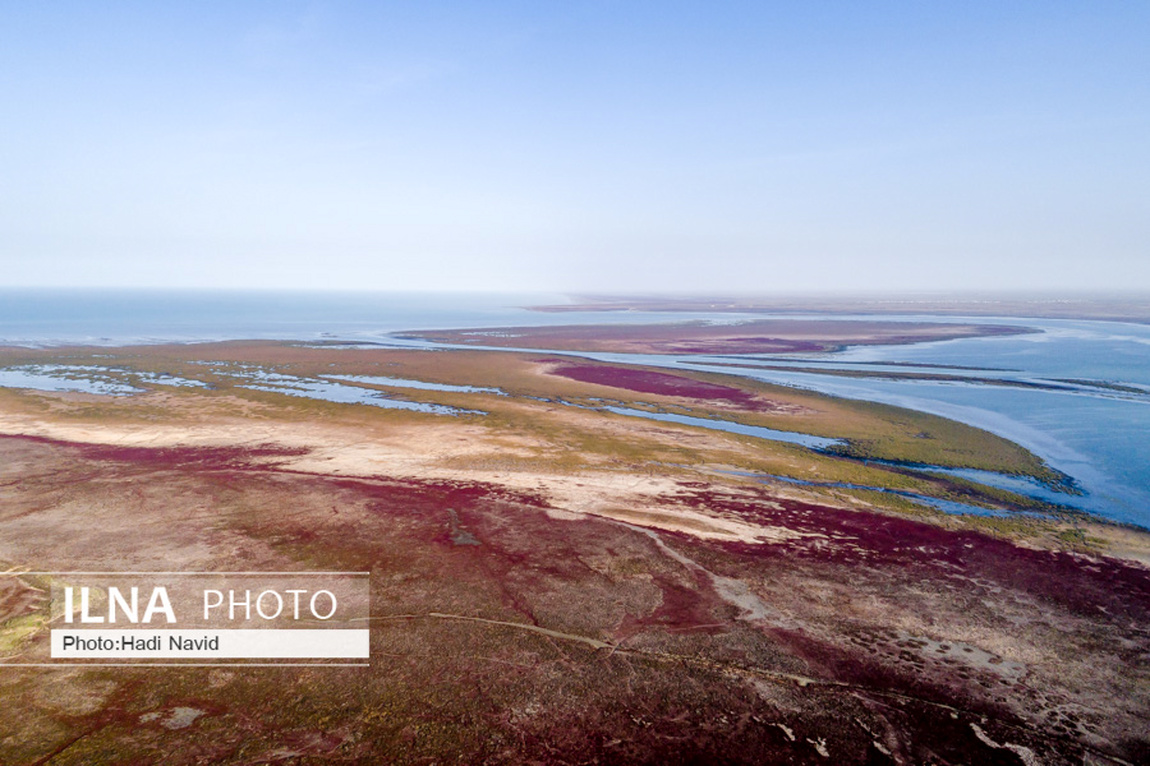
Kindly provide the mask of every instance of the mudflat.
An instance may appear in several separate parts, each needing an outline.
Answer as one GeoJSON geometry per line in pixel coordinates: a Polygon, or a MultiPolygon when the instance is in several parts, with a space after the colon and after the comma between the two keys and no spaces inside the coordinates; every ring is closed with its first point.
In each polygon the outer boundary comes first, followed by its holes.
{"type": "Polygon", "coordinates": [[[1008,493],[857,459],[880,456],[1048,476],[1035,456],[991,434],[939,418],[714,375],[676,373],[511,352],[344,349],[280,343],[225,343],[109,349],[0,350],[0,362],[101,375],[138,393],[122,395],[0,389],[0,664],[0,763],[74,764],[99,762],[232,763],[610,762],[1132,764],[1149,759],[1150,540],[1145,532],[1049,508],[1023,507],[1008,493]],[[47,655],[47,578],[24,572],[78,570],[335,570],[371,572],[371,660],[367,668],[18,668],[47,655]],[[746,422],[846,439],[854,451],[828,455],[785,443],[611,413],[604,403],[746,422]],[[760,480],[764,476],[827,479],[971,502],[998,515],[945,515],[888,493],[760,480]],[[346,386],[362,396],[324,400],[318,381],[346,386]],[[425,411],[384,406],[398,401],[435,406],[425,411]]]}
{"type": "Polygon", "coordinates": [[[677,354],[790,353],[832,351],[848,345],[889,345],[973,337],[984,337],[1023,334],[1030,330],[1013,326],[986,324],[909,323],[875,320],[851,321],[794,319],[762,319],[723,324],[695,321],[636,325],[616,324],[506,327],[481,330],[442,330],[405,333],[409,337],[444,343],[512,348],[531,348],[628,353],[677,354]]]}

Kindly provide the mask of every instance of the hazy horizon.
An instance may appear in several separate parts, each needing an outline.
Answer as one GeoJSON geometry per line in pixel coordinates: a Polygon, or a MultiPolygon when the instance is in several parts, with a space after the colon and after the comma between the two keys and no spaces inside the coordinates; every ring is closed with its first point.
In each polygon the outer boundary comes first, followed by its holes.
{"type": "Polygon", "coordinates": [[[68,2],[0,10],[0,63],[10,75],[0,85],[0,153],[7,181],[0,189],[0,287],[422,290],[619,294],[1064,293],[1150,291],[1150,81],[1150,8],[1120,3],[970,3],[957,6],[634,3],[521,4],[302,2],[268,5],[99,6],[68,2]]]}
{"type": "Polygon", "coordinates": [[[805,301],[848,304],[872,301],[914,302],[945,304],[976,304],[980,302],[1081,303],[1129,302],[1150,311],[1150,289],[1140,287],[1096,289],[1037,289],[1015,288],[989,289],[912,289],[846,288],[758,290],[669,289],[665,290],[577,290],[450,286],[435,288],[414,287],[336,286],[311,287],[303,286],[211,285],[206,286],[173,284],[148,285],[0,284],[0,294],[70,293],[97,295],[148,295],[178,294],[209,296],[235,294],[270,295],[301,295],[400,296],[407,297],[445,295],[500,297],[525,300],[524,305],[550,305],[549,301],[556,298],[556,303],[609,303],[675,301],[691,302],[718,301],[770,304],[774,302],[785,304],[805,301]]]}

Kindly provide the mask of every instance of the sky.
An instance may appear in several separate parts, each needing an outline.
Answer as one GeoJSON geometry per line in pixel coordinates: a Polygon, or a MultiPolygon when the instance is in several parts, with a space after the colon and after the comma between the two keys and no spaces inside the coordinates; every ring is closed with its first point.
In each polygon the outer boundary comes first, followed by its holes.
{"type": "Polygon", "coordinates": [[[0,2],[0,286],[372,289],[622,292],[885,290],[1150,290],[1150,2],[973,0],[965,2],[709,2],[582,0],[559,2],[0,2]]]}

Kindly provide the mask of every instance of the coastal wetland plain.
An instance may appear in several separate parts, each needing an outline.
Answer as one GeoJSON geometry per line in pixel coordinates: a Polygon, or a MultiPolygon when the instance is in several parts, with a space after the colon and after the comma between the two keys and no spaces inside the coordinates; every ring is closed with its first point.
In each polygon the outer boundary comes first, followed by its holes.
{"type": "Polygon", "coordinates": [[[50,377],[76,385],[0,388],[0,664],[0,764],[173,763],[429,763],[1132,764],[1150,761],[1150,539],[1145,531],[965,478],[916,469],[922,465],[996,472],[1056,486],[1064,477],[1014,442],[947,418],[709,372],[643,367],[529,350],[401,348],[350,344],[257,341],[123,347],[0,349],[0,366],[30,381],[50,377]],[[38,668],[17,666],[47,657],[49,578],[25,572],[88,570],[230,570],[371,571],[371,659],[369,668],[38,668]],[[741,433],[623,414],[618,411],[680,416],[824,437],[838,446],[822,449],[741,433]],[[949,514],[913,497],[985,511],[949,514]]]}

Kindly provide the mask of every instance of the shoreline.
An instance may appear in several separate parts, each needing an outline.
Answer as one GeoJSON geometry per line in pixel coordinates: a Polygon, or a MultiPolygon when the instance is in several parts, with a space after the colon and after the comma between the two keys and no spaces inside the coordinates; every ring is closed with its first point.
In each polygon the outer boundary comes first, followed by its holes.
{"type": "MultiPolygon", "coordinates": [[[[233,343],[202,345],[146,346],[123,349],[114,355],[101,348],[98,355],[115,382],[133,384],[143,392],[117,397],[128,410],[162,393],[172,401],[209,401],[223,393],[242,394],[244,398],[281,396],[264,385],[244,394],[245,372],[229,373],[222,378],[194,359],[220,357],[244,358],[250,349],[258,350],[255,363],[273,366],[258,369],[273,370],[290,359],[310,360],[322,377],[332,373],[322,365],[343,360],[354,365],[368,359],[404,359],[415,365],[411,377],[427,376],[417,371],[431,361],[467,360],[477,371],[513,360],[528,375],[515,374],[510,401],[496,380],[473,379],[468,372],[439,378],[436,385],[451,384],[446,392],[388,387],[388,381],[395,373],[361,385],[354,374],[345,380],[323,379],[361,393],[358,399],[345,397],[333,401],[360,401],[364,396],[379,395],[412,409],[412,400],[429,412],[457,412],[443,423],[462,416],[477,424],[485,423],[490,412],[499,413],[515,400],[528,404],[534,396],[555,414],[559,408],[574,418],[581,407],[594,419],[593,411],[616,407],[624,422],[634,422],[636,427],[680,428],[663,420],[648,420],[644,415],[661,412],[685,417],[687,432],[712,420],[822,438],[845,438],[847,446],[837,450],[807,452],[824,475],[789,474],[800,480],[816,479],[879,488],[899,485],[905,481],[892,475],[867,475],[869,460],[890,460],[891,472],[917,465],[982,468],[1003,475],[1033,476],[1039,481],[1058,482],[1040,462],[1026,468],[1022,463],[971,465],[945,459],[945,453],[915,455],[914,451],[876,453],[862,446],[884,419],[913,417],[916,424],[897,432],[906,449],[928,447],[930,443],[913,437],[917,432],[942,429],[946,439],[983,440],[981,451],[989,455],[990,449],[1027,450],[1026,439],[990,435],[995,429],[980,431],[985,425],[967,418],[942,419],[921,407],[900,411],[881,404],[766,385],[738,377],[597,362],[567,358],[556,369],[553,363],[560,361],[498,351],[434,351],[377,347],[355,350],[318,348],[288,343],[233,343]],[[582,381],[564,377],[563,369],[600,371],[582,381]],[[488,393],[464,393],[450,389],[461,384],[487,386],[488,393]],[[546,395],[560,379],[571,392],[557,398],[546,395]],[[831,421],[821,424],[826,417],[810,418],[820,407],[836,413],[831,421]],[[523,384],[544,386],[524,400],[523,384]],[[196,386],[164,385],[170,381],[182,381],[181,375],[196,386]],[[177,378],[155,378],[160,370],[177,378]],[[640,425],[646,419],[650,426],[640,425]]],[[[1057,514],[1057,507],[1048,506],[1054,500],[1034,500],[1009,488],[993,488],[993,483],[975,491],[976,505],[992,509],[1004,502],[1034,508],[1036,502],[1057,514]]],[[[58,350],[18,352],[8,360],[35,364],[72,359],[91,362],[92,349],[76,349],[66,353],[58,350]]],[[[927,481],[915,492],[943,493],[940,498],[961,501],[963,493],[947,486],[955,480],[921,475],[916,481],[927,481]]],[[[705,429],[708,439],[752,439],[761,444],[760,436],[742,436],[717,427],[705,429]]],[[[280,379],[283,395],[312,378],[280,379]]],[[[87,397],[93,404],[110,399],[99,394],[61,394],[56,397],[87,397]]],[[[1087,511],[1102,522],[1133,523],[1087,511]]],[[[326,408],[358,405],[307,404],[301,399],[297,406],[326,408]]],[[[0,349],[0,363],[9,355],[0,349]]],[[[357,371],[361,379],[364,374],[370,372],[365,368],[357,371]]],[[[764,445],[768,451],[782,448],[764,445]]],[[[1058,462],[1047,463],[1058,470],[1058,462]]],[[[1072,496],[1064,504],[1074,505],[1072,496]]]]}
{"type": "Polygon", "coordinates": [[[1134,763],[1144,745],[1146,621],[1150,618],[1150,533],[1083,520],[952,516],[869,490],[798,486],[731,473],[846,482],[946,497],[963,489],[952,481],[814,452],[801,446],[603,411],[614,403],[883,437],[889,449],[930,450],[962,460],[965,448],[1005,465],[1027,457],[1016,445],[956,422],[718,375],[589,362],[594,374],[559,375],[546,354],[475,350],[341,349],[263,342],[0,353],[0,359],[102,365],[148,390],[126,396],[0,389],[0,486],[0,664],[49,661],[51,611],[46,582],[21,579],[23,571],[369,571],[369,660],[357,669],[254,668],[5,668],[8,696],[19,703],[0,707],[0,728],[24,734],[0,743],[4,761],[37,762],[65,747],[73,760],[95,762],[110,749],[128,760],[148,760],[160,721],[190,709],[198,718],[178,735],[189,753],[276,752],[287,730],[300,757],[382,762],[418,741],[430,760],[448,761],[499,739],[506,761],[546,760],[560,741],[564,752],[618,761],[615,740],[671,760],[687,737],[706,761],[737,752],[747,761],[866,763],[897,746],[909,761],[990,762],[1005,742],[1047,763],[1079,763],[1085,753],[1134,763]],[[394,397],[486,413],[450,415],[328,401],[245,387],[247,376],[287,387],[323,376],[394,397]],[[162,374],[205,384],[168,387],[162,374]]]}
{"type": "Polygon", "coordinates": [[[998,337],[1043,332],[1033,328],[986,324],[804,319],[750,319],[730,324],[715,324],[701,321],[655,322],[640,324],[587,324],[544,326],[509,326],[475,329],[431,330],[393,333],[398,338],[461,346],[618,353],[682,355],[687,354],[716,355],[745,354],[831,353],[847,347],[870,346],[895,346],[979,337],[998,337]]]}
{"type": "MultiPolygon", "coordinates": [[[[824,384],[819,385],[831,397],[880,406],[885,404],[939,416],[994,434],[1036,455],[1057,474],[1074,476],[1080,482],[1096,488],[1107,485],[1104,475],[1083,456],[1066,449],[1061,443],[1053,442],[1048,435],[1040,433],[1005,416],[985,410],[918,399],[912,396],[890,396],[883,394],[861,394],[848,390],[836,390],[834,384],[824,384]]],[[[158,343],[139,347],[143,349],[162,349],[168,346],[190,349],[207,347],[242,348],[253,345],[283,345],[289,347],[324,349],[346,342],[328,339],[319,341],[250,341],[196,342],[172,344],[158,343]]],[[[110,346],[86,347],[67,346],[44,349],[28,349],[20,347],[1,347],[0,355],[12,358],[28,354],[30,358],[46,355],[69,354],[71,350],[114,356],[133,347],[110,346]]],[[[696,413],[688,409],[677,413],[689,417],[718,418],[749,426],[788,431],[796,429],[778,423],[750,420],[736,409],[729,412],[696,413]]],[[[1078,510],[1117,522],[1149,527],[1127,516],[1090,508],[1078,510]]],[[[369,348],[381,351],[402,351],[413,347],[402,344],[389,345],[384,341],[370,343],[369,348]]],[[[842,453],[854,458],[889,457],[849,449],[842,453]]],[[[664,372],[639,374],[669,375],[673,378],[684,371],[670,368],[657,368],[664,372]]],[[[604,367],[602,363],[567,357],[570,363],[604,367]]],[[[833,433],[798,429],[800,433],[821,437],[835,437],[833,433]]],[[[932,460],[921,461],[903,456],[894,459],[911,463],[918,462],[948,466],[932,460]]],[[[1009,469],[1000,472],[1007,474],[1035,475],[1032,470],[1009,469]]],[[[658,325],[657,331],[662,332],[676,325],[658,325]]],[[[488,347],[480,353],[500,353],[494,348],[488,347]]],[[[1047,483],[1058,484],[1057,478],[1046,477],[1047,483]]],[[[1064,503],[1077,508],[1073,499],[1069,498],[1064,503]]],[[[1046,502],[1062,502],[1047,497],[1046,502]]],[[[820,370],[810,370],[814,374],[822,374],[820,370]]],[[[845,377],[856,377],[849,372],[845,377]]],[[[568,354],[573,352],[555,349],[568,354]]]]}
{"type": "Polygon", "coordinates": [[[686,312],[792,314],[798,315],[811,313],[867,315],[879,317],[889,315],[922,315],[1054,319],[1124,322],[1150,325],[1150,294],[1138,291],[1107,294],[1089,293],[1076,295],[1065,291],[1031,295],[1000,293],[946,295],[935,292],[919,294],[910,291],[894,295],[841,293],[836,295],[825,294],[760,296],[750,295],[688,295],[676,297],[652,296],[573,295],[571,304],[533,304],[529,309],[542,313],[592,312],[622,311],[651,312],[667,311],[686,312]]]}

